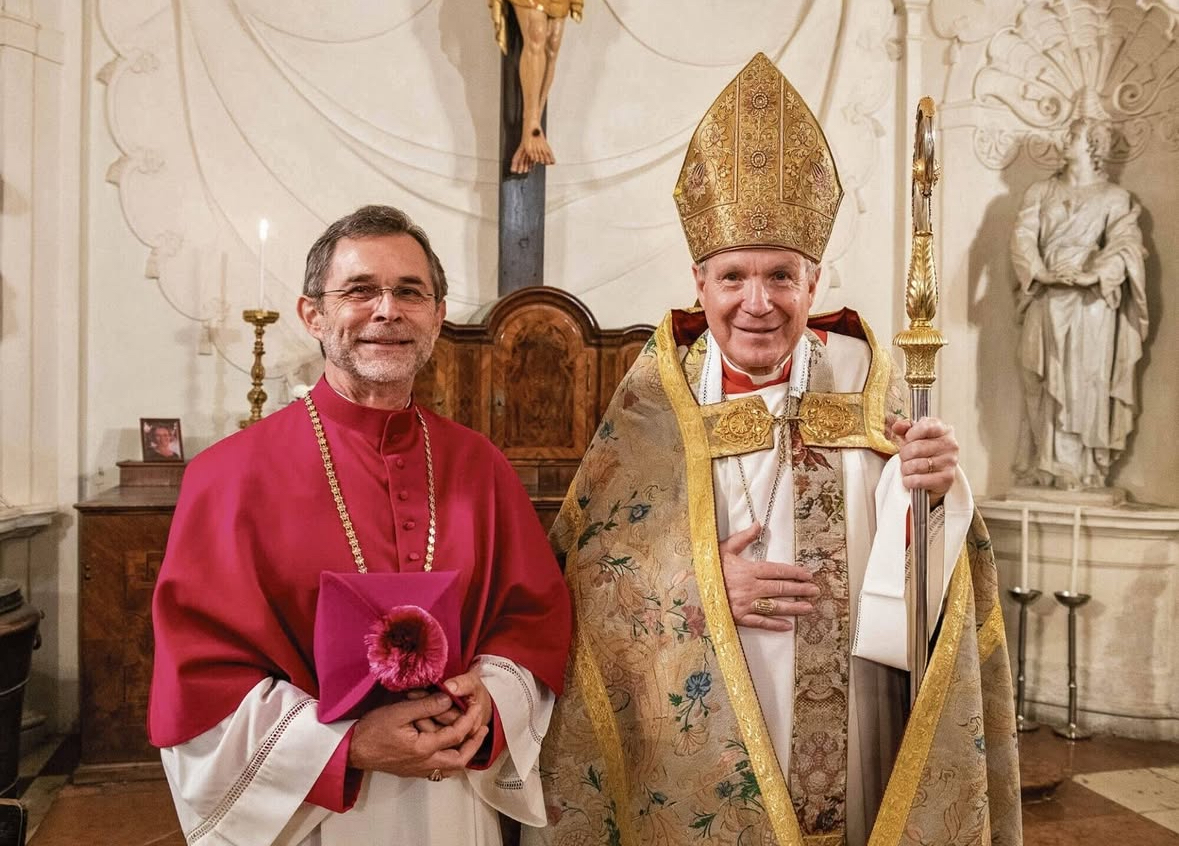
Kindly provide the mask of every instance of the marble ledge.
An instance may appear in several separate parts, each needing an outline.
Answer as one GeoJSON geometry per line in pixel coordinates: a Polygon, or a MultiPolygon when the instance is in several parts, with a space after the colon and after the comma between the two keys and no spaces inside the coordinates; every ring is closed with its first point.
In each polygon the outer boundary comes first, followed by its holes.
{"type": "MultiPolygon", "coordinates": [[[[1133,537],[1179,535],[1179,508],[1130,502],[1126,502],[1116,506],[1096,505],[1081,505],[1081,524],[1084,529],[1101,530],[1104,534],[1129,536],[1133,537]]],[[[1072,527],[1075,506],[1056,502],[1040,502],[1024,499],[1017,500],[998,497],[979,500],[976,506],[989,524],[998,522],[1015,524],[1017,528],[1021,522],[1023,508],[1029,508],[1029,522],[1039,526],[1072,527]]]]}
{"type": "Polygon", "coordinates": [[[27,506],[13,506],[0,508],[0,540],[10,540],[28,537],[49,526],[57,512],[57,507],[50,505],[31,505],[27,506]]]}

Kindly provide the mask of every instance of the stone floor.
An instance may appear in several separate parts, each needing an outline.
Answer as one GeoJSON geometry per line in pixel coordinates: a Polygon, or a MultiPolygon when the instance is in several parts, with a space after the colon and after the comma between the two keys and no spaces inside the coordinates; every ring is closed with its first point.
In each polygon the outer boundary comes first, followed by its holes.
{"type": "MultiPolygon", "coordinates": [[[[1179,846],[1179,743],[1150,742],[1106,737],[1071,744],[1045,729],[1021,736],[1021,763],[1024,773],[1024,808],[1025,846],[1179,846]]],[[[29,751],[22,759],[18,795],[30,810],[30,846],[183,846],[184,841],[174,813],[166,784],[161,781],[136,781],[78,785],[69,779],[77,760],[76,738],[57,738],[29,751]]]]}
{"type": "Polygon", "coordinates": [[[1179,744],[1101,737],[1079,742],[1068,742],[1043,729],[1021,736],[1021,768],[1024,773],[1024,846],[1082,846],[1112,844],[1123,846],[1179,846],[1179,744]],[[1059,780],[1059,785],[1052,789],[1052,780],[1059,780]]]}

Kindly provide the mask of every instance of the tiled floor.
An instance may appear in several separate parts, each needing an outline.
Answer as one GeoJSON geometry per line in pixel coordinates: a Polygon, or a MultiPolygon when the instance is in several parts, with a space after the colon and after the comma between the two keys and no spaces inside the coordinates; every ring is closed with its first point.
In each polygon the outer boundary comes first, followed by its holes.
{"type": "Polygon", "coordinates": [[[1053,735],[1050,730],[1044,728],[1021,737],[1021,768],[1042,771],[1056,770],[1063,782],[1046,798],[1024,803],[1024,846],[1094,846],[1117,843],[1121,846],[1179,846],[1179,775],[1179,744],[1101,737],[1072,744],[1053,735]]]}
{"type": "MultiPolygon", "coordinates": [[[[1179,846],[1179,743],[1161,743],[1105,737],[1077,743],[1068,743],[1045,729],[1021,737],[1021,763],[1025,771],[1024,846],[1179,846]]],[[[81,785],[69,783],[68,776],[77,760],[76,741],[56,739],[28,752],[22,760],[19,791],[30,812],[30,846],[183,846],[184,840],[177,823],[166,784],[160,780],[81,785]]]]}

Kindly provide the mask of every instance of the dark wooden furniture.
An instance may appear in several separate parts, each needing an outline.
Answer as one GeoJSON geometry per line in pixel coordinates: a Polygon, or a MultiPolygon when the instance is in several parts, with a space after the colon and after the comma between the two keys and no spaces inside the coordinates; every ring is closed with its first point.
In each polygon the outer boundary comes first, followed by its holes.
{"type": "MultiPolygon", "coordinates": [[[[550,525],[617,385],[651,333],[652,326],[602,331],[586,308],[574,296],[553,288],[534,287],[518,291],[497,302],[481,324],[445,324],[433,357],[420,376],[415,390],[419,402],[488,436],[505,453],[519,473],[544,524],[550,525]]],[[[162,776],[158,752],[147,743],[145,725],[153,648],[150,610],[152,593],[164,552],[184,465],[173,462],[120,462],[120,486],[76,505],[79,512],[81,716],[81,762],[75,782],[162,776]]]]}
{"type": "Polygon", "coordinates": [[[552,523],[580,461],[617,386],[654,330],[652,326],[635,326],[619,330],[601,330],[587,308],[573,295],[552,287],[528,287],[498,300],[480,324],[444,324],[432,358],[420,374],[414,391],[419,402],[441,414],[487,435],[515,466],[546,528],[552,523]]]}
{"type": "Polygon", "coordinates": [[[76,505],[79,515],[79,619],[81,755],[75,781],[101,781],[111,779],[162,776],[158,752],[148,744],[145,727],[153,648],[150,599],[163,557],[179,486],[142,484],[157,477],[158,468],[144,467],[142,462],[122,462],[121,485],[76,505]]]}

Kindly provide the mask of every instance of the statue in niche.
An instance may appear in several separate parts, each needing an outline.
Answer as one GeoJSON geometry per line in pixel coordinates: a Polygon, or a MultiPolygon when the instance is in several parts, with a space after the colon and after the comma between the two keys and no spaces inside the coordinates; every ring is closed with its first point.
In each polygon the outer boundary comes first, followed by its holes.
{"type": "Polygon", "coordinates": [[[1133,429],[1136,410],[1135,367],[1141,357],[1148,327],[1145,287],[1145,252],[1138,220],[1141,209],[1126,190],[1110,181],[1105,168],[1113,137],[1112,125],[1094,91],[1081,92],[1076,117],[1069,126],[1063,145],[1064,166],[1057,173],[1030,186],[1024,196],[1010,244],[1018,287],[1017,312],[1022,323],[1018,354],[1027,413],[1016,471],[1023,482],[1072,490],[1106,487],[1112,463],[1117,459],[1133,429]]]}
{"type": "Polygon", "coordinates": [[[489,0],[497,42],[502,52],[507,53],[507,25],[505,4],[511,4],[523,37],[523,46],[518,69],[523,99],[523,124],[521,138],[511,163],[511,173],[526,174],[537,164],[550,165],[555,163],[555,158],[540,124],[554,76],[557,57],[562,39],[566,16],[580,22],[584,0],[489,0]]]}

